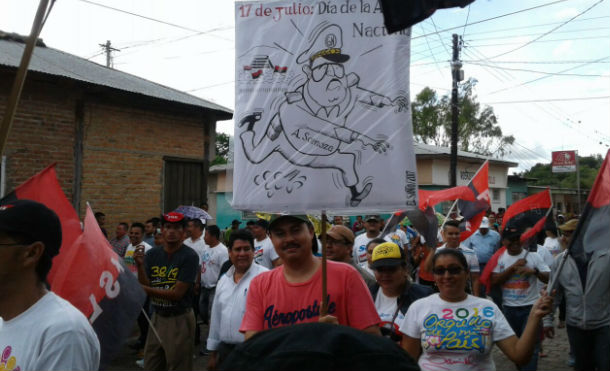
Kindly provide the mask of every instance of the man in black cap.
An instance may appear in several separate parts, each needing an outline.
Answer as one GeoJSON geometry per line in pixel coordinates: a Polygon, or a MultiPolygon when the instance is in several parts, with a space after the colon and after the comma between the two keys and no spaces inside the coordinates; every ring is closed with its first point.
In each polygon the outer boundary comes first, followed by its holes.
{"type": "Polygon", "coordinates": [[[0,205],[0,353],[3,357],[0,361],[0,370],[97,370],[99,366],[100,345],[96,335],[85,316],[67,301],[47,290],[46,285],[47,275],[52,266],[52,260],[59,252],[62,239],[62,233],[60,221],[55,213],[42,204],[28,200],[18,200],[0,205]]]}
{"type": "Polygon", "coordinates": [[[297,57],[297,63],[303,65],[302,70],[306,78],[305,82],[293,91],[285,93],[286,99],[280,106],[268,124],[256,131],[263,135],[255,135],[254,125],[262,116],[260,112],[248,115],[240,121],[240,127],[247,123],[247,128],[240,135],[245,154],[251,163],[261,163],[275,152],[279,153],[294,165],[320,169],[335,169],[340,171],[344,186],[350,190],[349,206],[356,207],[367,197],[372,188],[372,182],[365,179],[361,185],[356,165],[356,153],[340,146],[358,141],[363,146],[370,146],[376,153],[383,153],[391,148],[386,140],[372,138],[373,133],[364,133],[350,129],[350,119],[356,117],[366,109],[376,109],[386,106],[394,106],[399,111],[408,109],[408,99],[402,96],[392,100],[387,97],[358,86],[360,78],[354,73],[346,73],[344,67],[350,56],[342,53],[343,41],[342,30],[338,25],[322,22],[310,34],[310,46],[297,57]],[[255,143],[255,137],[260,139],[255,143]]]}
{"type": "Polygon", "coordinates": [[[171,212],[163,215],[162,232],[164,239],[163,247],[155,247],[145,253],[143,248],[136,250],[134,259],[138,267],[138,278],[145,292],[149,295],[154,311],[152,319],[152,326],[157,332],[150,328],[148,334],[144,351],[144,368],[148,370],[193,370],[193,358],[195,327],[195,316],[192,309],[193,299],[193,287],[198,271],[199,257],[194,250],[183,244],[186,222],[184,215],[180,213],[171,212]]]}
{"type": "Polygon", "coordinates": [[[348,264],[327,261],[327,287],[328,311],[326,315],[321,315],[322,293],[322,267],[321,260],[312,254],[314,231],[306,215],[282,215],[273,217],[269,226],[269,234],[275,248],[283,263],[280,267],[259,275],[252,280],[248,293],[245,315],[240,328],[246,339],[263,330],[302,323],[315,322],[336,323],[380,335],[378,325],[380,320],[367,287],[357,271],[348,264]]]}

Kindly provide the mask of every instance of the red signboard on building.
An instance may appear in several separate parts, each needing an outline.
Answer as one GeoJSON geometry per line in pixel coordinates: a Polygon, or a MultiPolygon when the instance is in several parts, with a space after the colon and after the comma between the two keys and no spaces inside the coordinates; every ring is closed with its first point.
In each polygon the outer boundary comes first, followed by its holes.
{"type": "Polygon", "coordinates": [[[576,151],[556,151],[552,153],[552,173],[572,172],[576,172],[576,151]]]}

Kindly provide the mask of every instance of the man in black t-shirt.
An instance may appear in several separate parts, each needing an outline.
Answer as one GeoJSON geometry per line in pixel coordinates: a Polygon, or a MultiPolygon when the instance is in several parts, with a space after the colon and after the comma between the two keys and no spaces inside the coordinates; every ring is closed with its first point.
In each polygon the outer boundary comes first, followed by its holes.
{"type": "Polygon", "coordinates": [[[152,319],[152,324],[157,331],[158,338],[151,327],[148,333],[144,354],[144,368],[148,370],[192,370],[193,366],[194,335],[196,322],[192,308],[193,296],[193,286],[198,270],[198,263],[199,259],[195,251],[182,243],[185,233],[185,219],[183,214],[171,212],[163,215],[162,233],[164,238],[164,243],[162,247],[154,247],[145,254],[143,249],[137,249],[134,255],[134,259],[138,268],[138,278],[145,292],[149,295],[154,312],[152,319]]]}

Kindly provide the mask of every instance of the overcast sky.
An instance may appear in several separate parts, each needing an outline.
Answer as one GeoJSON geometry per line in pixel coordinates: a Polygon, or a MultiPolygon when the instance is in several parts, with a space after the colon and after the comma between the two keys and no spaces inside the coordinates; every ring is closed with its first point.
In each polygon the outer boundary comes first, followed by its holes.
{"type": "MultiPolygon", "coordinates": [[[[411,94],[413,98],[425,85],[434,88],[440,95],[449,93],[451,82],[449,60],[451,56],[451,33],[463,35],[464,43],[463,54],[465,78],[477,78],[476,93],[480,102],[492,105],[503,131],[516,137],[516,142],[507,158],[519,162],[521,171],[538,162],[550,162],[551,151],[574,149],[582,155],[605,154],[610,144],[610,0],[529,0],[525,1],[477,0],[470,7],[436,11],[433,17],[413,27],[411,65],[411,94]]],[[[96,5],[88,0],[57,0],[41,35],[47,45],[105,65],[105,58],[99,45],[109,40],[121,51],[114,53],[114,68],[187,92],[234,109],[234,2],[227,0],[92,0],[115,10],[96,5]]],[[[28,0],[0,0],[0,30],[29,34],[38,1],[28,0]]],[[[219,131],[233,134],[232,121],[219,124],[219,131]]]]}

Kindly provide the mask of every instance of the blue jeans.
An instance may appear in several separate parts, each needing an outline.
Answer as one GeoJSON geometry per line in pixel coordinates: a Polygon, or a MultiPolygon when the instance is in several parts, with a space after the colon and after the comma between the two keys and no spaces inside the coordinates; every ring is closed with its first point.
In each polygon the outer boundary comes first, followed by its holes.
{"type": "Polygon", "coordinates": [[[578,371],[585,370],[610,370],[610,326],[605,326],[597,329],[589,330],[585,330],[568,325],[566,325],[568,337],[575,360],[574,369],[578,371]]]}
{"type": "MultiPolygon", "coordinates": [[[[506,318],[517,337],[521,337],[522,334],[526,326],[532,306],[533,305],[527,306],[513,307],[503,306],[503,311],[506,318]]],[[[540,348],[540,336],[538,332],[536,337],[536,341],[532,357],[527,364],[517,368],[522,371],[536,371],[537,369],[538,356],[540,348]]]]}

